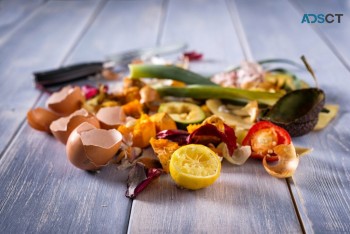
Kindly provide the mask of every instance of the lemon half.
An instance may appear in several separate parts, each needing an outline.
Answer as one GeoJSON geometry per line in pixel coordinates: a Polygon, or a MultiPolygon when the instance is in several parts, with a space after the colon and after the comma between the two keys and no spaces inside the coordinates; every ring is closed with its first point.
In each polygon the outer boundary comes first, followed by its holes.
{"type": "Polygon", "coordinates": [[[172,155],[170,162],[170,174],[172,178],[178,186],[188,189],[195,190],[203,188],[208,186],[212,184],[216,181],[220,174],[221,168],[221,163],[219,157],[209,148],[203,145],[195,144],[191,144],[178,148],[172,155]]]}

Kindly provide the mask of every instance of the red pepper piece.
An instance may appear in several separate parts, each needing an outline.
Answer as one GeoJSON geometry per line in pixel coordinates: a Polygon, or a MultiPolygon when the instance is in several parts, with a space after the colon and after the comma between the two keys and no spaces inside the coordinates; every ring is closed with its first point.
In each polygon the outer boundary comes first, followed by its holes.
{"type": "Polygon", "coordinates": [[[242,141],[242,145],[247,145],[251,146],[252,151],[251,158],[262,159],[266,156],[267,161],[277,161],[278,157],[273,153],[273,147],[277,145],[284,144],[291,144],[291,138],[288,132],[284,129],[268,121],[260,121],[251,127],[246,136],[242,141]]]}

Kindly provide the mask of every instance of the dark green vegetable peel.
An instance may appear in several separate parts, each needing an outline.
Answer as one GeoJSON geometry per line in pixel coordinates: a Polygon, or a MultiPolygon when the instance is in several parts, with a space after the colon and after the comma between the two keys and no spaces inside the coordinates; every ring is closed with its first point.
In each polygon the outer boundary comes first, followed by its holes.
{"type": "Polygon", "coordinates": [[[138,64],[129,65],[130,74],[130,78],[134,79],[143,78],[152,78],[167,79],[171,79],[183,82],[187,84],[212,85],[218,86],[207,78],[198,74],[173,65],[160,65],[138,64]]]}
{"type": "Polygon", "coordinates": [[[315,88],[310,88],[304,89],[297,90],[290,92],[277,101],[277,102],[262,118],[263,120],[267,120],[286,129],[291,136],[300,136],[305,134],[311,131],[315,126],[317,124],[319,112],[323,109],[325,101],[325,93],[321,89],[315,88]]]}

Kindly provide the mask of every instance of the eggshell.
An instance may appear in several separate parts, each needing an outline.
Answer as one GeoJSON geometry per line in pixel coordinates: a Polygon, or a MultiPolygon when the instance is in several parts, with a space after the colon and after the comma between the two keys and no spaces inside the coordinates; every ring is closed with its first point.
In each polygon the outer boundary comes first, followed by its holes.
{"type": "Polygon", "coordinates": [[[65,87],[59,91],[52,94],[47,101],[46,104],[48,108],[57,113],[63,115],[68,115],[81,108],[82,105],[84,101],[84,96],[82,92],[81,91],[80,87],[76,87],[72,88],[71,86],[67,86],[65,87]]]}
{"type": "Polygon", "coordinates": [[[99,122],[95,116],[90,114],[84,109],[81,109],[76,111],[67,117],[63,117],[58,119],[57,120],[52,122],[50,126],[50,129],[55,138],[62,142],[64,144],[66,144],[68,138],[72,131],[83,122],[87,122],[93,125],[98,128],[100,127],[99,122]]]}
{"type": "Polygon", "coordinates": [[[106,129],[111,129],[116,128],[120,125],[125,123],[126,121],[126,116],[121,106],[114,106],[112,107],[106,107],[102,108],[97,112],[96,116],[98,120],[99,120],[101,124],[101,128],[106,129]]]}
{"type": "Polygon", "coordinates": [[[43,108],[38,107],[27,112],[27,121],[30,126],[35,129],[40,131],[44,131],[50,133],[50,124],[54,121],[61,117],[59,115],[48,110],[43,108]]]}
{"type": "Polygon", "coordinates": [[[69,138],[67,142],[66,148],[67,156],[70,162],[75,166],[83,170],[96,170],[106,165],[113,157],[119,149],[122,141],[122,134],[118,131],[114,129],[109,130],[99,129],[89,123],[85,122],[78,126],[72,133],[69,138]]]}

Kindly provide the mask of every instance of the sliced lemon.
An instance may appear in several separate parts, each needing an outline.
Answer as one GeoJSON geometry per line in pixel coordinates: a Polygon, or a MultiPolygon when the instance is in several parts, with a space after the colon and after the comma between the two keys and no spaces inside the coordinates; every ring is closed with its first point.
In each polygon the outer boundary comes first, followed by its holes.
{"type": "Polygon", "coordinates": [[[209,148],[203,145],[191,144],[178,148],[172,155],[170,162],[170,174],[172,178],[178,186],[188,189],[195,190],[203,188],[208,186],[212,184],[216,181],[220,174],[221,168],[221,163],[219,157],[209,148]]]}

